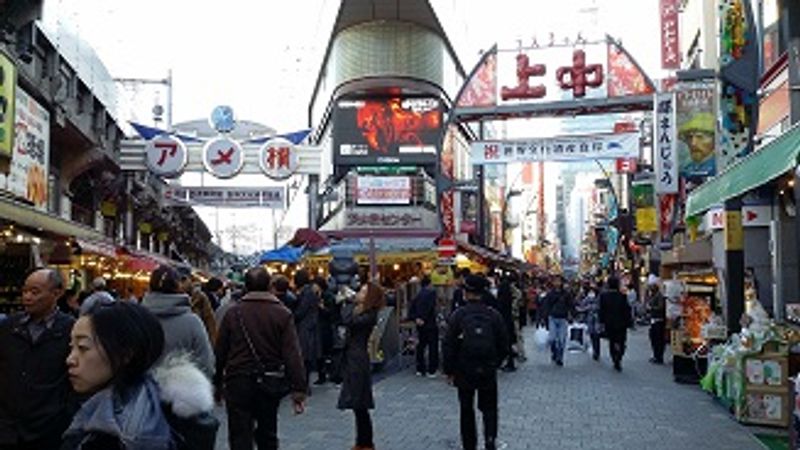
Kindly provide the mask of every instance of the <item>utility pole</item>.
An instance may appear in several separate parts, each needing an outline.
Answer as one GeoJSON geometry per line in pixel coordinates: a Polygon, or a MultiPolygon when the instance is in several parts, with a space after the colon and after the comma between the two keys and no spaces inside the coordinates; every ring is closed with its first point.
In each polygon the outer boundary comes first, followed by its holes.
{"type": "MultiPolygon", "coordinates": [[[[168,70],[167,78],[163,79],[133,78],[114,78],[114,81],[125,86],[156,85],[162,85],[167,87],[167,102],[166,111],[167,115],[166,122],[166,130],[171,131],[173,123],[173,86],[172,69],[168,70]]],[[[156,104],[153,108],[154,119],[159,122],[163,113],[163,106],[156,104]]]]}

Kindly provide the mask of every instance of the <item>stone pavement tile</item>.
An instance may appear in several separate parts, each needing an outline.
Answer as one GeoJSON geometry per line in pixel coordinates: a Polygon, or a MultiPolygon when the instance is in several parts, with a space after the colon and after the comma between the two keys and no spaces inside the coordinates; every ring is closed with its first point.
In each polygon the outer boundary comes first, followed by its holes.
{"type": "MultiPolygon", "coordinates": [[[[629,346],[621,374],[612,371],[605,340],[601,362],[594,362],[587,353],[568,353],[564,368],[551,365],[547,354],[528,345],[529,360],[521,365],[517,373],[499,373],[500,417],[499,445],[505,450],[618,449],[672,450],[679,449],[761,450],[761,446],[747,429],[736,422],[697,386],[676,384],[672,380],[670,366],[655,366],[647,362],[649,349],[646,329],[640,329],[629,335],[629,346]]],[[[378,450],[444,450],[460,448],[457,398],[455,389],[446,385],[443,378],[431,379],[414,377],[413,367],[405,371],[385,378],[374,385],[377,408],[372,414],[376,444],[378,450]]],[[[280,408],[279,429],[282,450],[342,450],[351,448],[354,441],[354,418],[350,411],[338,411],[335,407],[339,389],[332,385],[315,387],[305,415],[294,416],[287,402],[280,408]]],[[[227,427],[224,423],[219,432],[217,449],[227,449],[227,427]]],[[[527,343],[532,344],[532,329],[528,329],[527,343]]],[[[224,409],[217,412],[224,422],[224,409]]]]}

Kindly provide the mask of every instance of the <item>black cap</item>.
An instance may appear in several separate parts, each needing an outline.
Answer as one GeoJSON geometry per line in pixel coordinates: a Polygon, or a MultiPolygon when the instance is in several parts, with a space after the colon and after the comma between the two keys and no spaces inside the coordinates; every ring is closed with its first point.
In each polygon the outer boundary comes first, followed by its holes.
{"type": "Polygon", "coordinates": [[[469,274],[464,279],[464,288],[467,292],[476,293],[481,293],[486,289],[487,285],[487,280],[482,277],[477,275],[469,274]]]}

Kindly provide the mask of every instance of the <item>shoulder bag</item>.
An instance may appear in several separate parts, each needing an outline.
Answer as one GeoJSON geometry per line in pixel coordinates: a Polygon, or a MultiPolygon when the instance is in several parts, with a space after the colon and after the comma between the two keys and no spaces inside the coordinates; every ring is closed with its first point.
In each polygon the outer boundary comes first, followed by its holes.
{"type": "Polygon", "coordinates": [[[269,370],[264,364],[256,352],[247,329],[244,323],[243,317],[240,308],[237,312],[241,328],[251,354],[257,362],[258,370],[255,381],[260,391],[265,394],[277,398],[282,398],[289,394],[290,390],[289,382],[286,373],[284,364],[279,364],[275,369],[269,370]]]}

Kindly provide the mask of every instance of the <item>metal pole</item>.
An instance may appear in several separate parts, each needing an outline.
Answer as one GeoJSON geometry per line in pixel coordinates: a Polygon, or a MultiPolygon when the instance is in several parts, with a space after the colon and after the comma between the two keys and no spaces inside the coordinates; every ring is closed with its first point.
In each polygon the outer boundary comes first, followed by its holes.
{"type": "Polygon", "coordinates": [[[166,82],[168,88],[167,93],[167,119],[166,123],[167,127],[167,131],[172,131],[173,119],[173,82],[172,71],[171,67],[168,71],[168,74],[166,82]]]}

